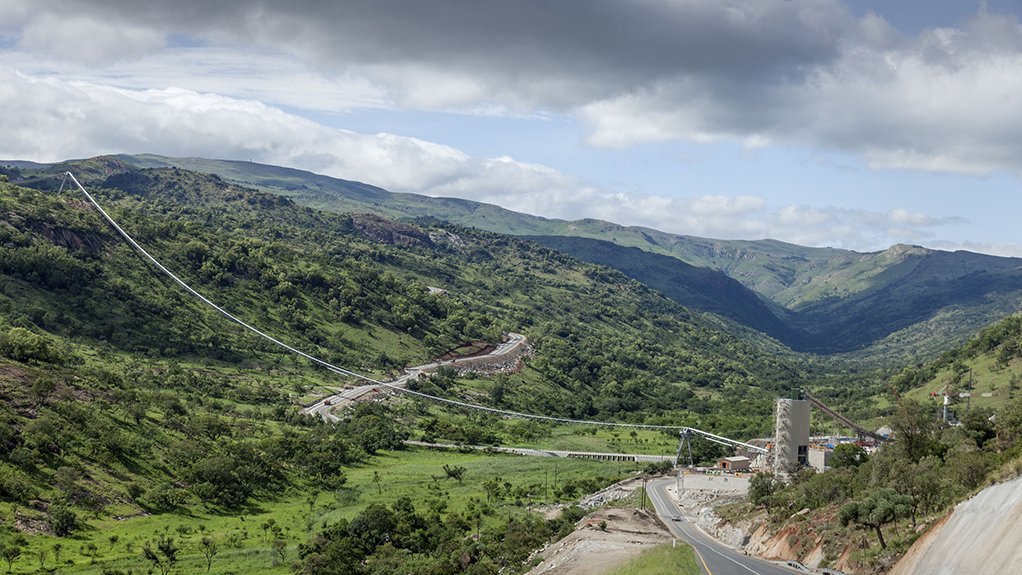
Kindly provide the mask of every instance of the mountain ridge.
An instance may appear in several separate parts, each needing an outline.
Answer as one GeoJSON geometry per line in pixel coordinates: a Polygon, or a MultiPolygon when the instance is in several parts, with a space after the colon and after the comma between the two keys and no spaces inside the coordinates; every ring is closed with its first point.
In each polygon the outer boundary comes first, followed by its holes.
{"type": "MultiPolygon", "coordinates": [[[[933,355],[1022,306],[1022,259],[937,250],[900,243],[881,251],[864,253],[834,248],[805,247],[776,240],[717,240],[669,233],[639,226],[626,226],[594,219],[568,221],[529,215],[470,200],[390,192],[379,187],[293,169],[239,161],[119,155],[114,158],[133,168],[174,167],[215,174],[224,180],[285,197],[309,207],[343,213],[371,213],[407,221],[430,218],[509,235],[574,238],[576,248],[585,239],[609,242],[623,248],[636,248],[645,252],[637,258],[646,262],[646,273],[638,273],[628,252],[601,256],[599,263],[627,272],[628,276],[676,295],[675,301],[737,321],[798,349],[817,353],[909,357],[914,354],[933,355]],[[756,294],[748,294],[718,277],[716,284],[705,283],[715,276],[700,269],[722,273],[756,294]],[[670,268],[672,283],[668,284],[653,259],[670,268]],[[679,265],[655,256],[673,258],[679,265]]],[[[27,171],[41,165],[24,163],[27,171]]],[[[568,240],[559,240],[564,250],[568,240]]]]}

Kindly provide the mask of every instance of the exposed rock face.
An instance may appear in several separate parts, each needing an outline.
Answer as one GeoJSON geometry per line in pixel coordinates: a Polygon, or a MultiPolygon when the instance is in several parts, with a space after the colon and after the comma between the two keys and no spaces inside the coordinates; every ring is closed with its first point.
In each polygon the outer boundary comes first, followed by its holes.
{"type": "Polygon", "coordinates": [[[385,219],[377,216],[360,214],[352,216],[352,224],[356,231],[377,242],[392,245],[409,246],[434,247],[434,242],[426,232],[414,226],[385,219]]]}
{"type": "Polygon", "coordinates": [[[563,539],[547,546],[540,552],[534,555],[534,559],[543,559],[527,575],[600,575],[613,572],[644,551],[659,545],[670,544],[672,536],[653,514],[633,509],[611,508],[598,510],[579,521],[574,532],[563,539]]]}
{"type": "Polygon", "coordinates": [[[80,251],[95,255],[101,252],[103,245],[102,239],[99,234],[92,232],[75,231],[63,228],[55,228],[39,222],[30,223],[30,229],[55,245],[74,251],[80,251]]]}
{"type": "Polygon", "coordinates": [[[466,245],[463,239],[456,234],[446,230],[437,230],[430,232],[429,237],[435,244],[440,245],[447,246],[459,251],[465,250],[466,245]]]}

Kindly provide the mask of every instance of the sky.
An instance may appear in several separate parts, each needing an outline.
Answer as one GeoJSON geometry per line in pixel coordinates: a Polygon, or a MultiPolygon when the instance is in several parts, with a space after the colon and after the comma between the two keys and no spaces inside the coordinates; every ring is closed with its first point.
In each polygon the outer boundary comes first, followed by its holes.
{"type": "Polygon", "coordinates": [[[805,245],[876,251],[901,243],[1022,257],[1022,192],[1022,4],[1014,0],[587,0],[158,0],[0,0],[0,158],[47,162],[112,153],[143,153],[249,160],[303,169],[405,192],[473,199],[540,216],[569,219],[594,218],[720,239],[776,239],[805,245]]]}

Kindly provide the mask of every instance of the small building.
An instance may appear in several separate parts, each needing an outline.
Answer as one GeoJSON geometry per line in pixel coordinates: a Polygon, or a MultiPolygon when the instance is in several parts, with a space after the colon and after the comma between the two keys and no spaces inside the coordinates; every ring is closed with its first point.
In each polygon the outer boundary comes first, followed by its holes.
{"type": "Polygon", "coordinates": [[[876,432],[877,435],[888,438],[892,437],[895,431],[890,427],[885,425],[878,429],[876,432]]]}
{"type": "Polygon", "coordinates": [[[748,457],[740,456],[733,456],[719,459],[717,463],[717,467],[723,470],[731,472],[744,472],[749,470],[751,465],[751,461],[748,457]]]}
{"type": "Polygon", "coordinates": [[[822,472],[830,466],[830,458],[833,451],[830,449],[823,447],[811,446],[808,453],[808,464],[817,471],[822,472]]]}

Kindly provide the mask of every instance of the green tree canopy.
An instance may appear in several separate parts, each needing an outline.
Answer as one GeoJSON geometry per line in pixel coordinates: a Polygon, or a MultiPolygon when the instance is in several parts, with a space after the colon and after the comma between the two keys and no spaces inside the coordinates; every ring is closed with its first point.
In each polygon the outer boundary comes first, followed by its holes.
{"type": "Polygon", "coordinates": [[[901,518],[911,515],[912,505],[911,497],[899,494],[894,489],[884,488],[873,492],[866,499],[853,501],[841,507],[838,514],[839,521],[843,527],[852,523],[874,529],[881,547],[886,550],[887,545],[882,532],[882,527],[901,518]]]}

